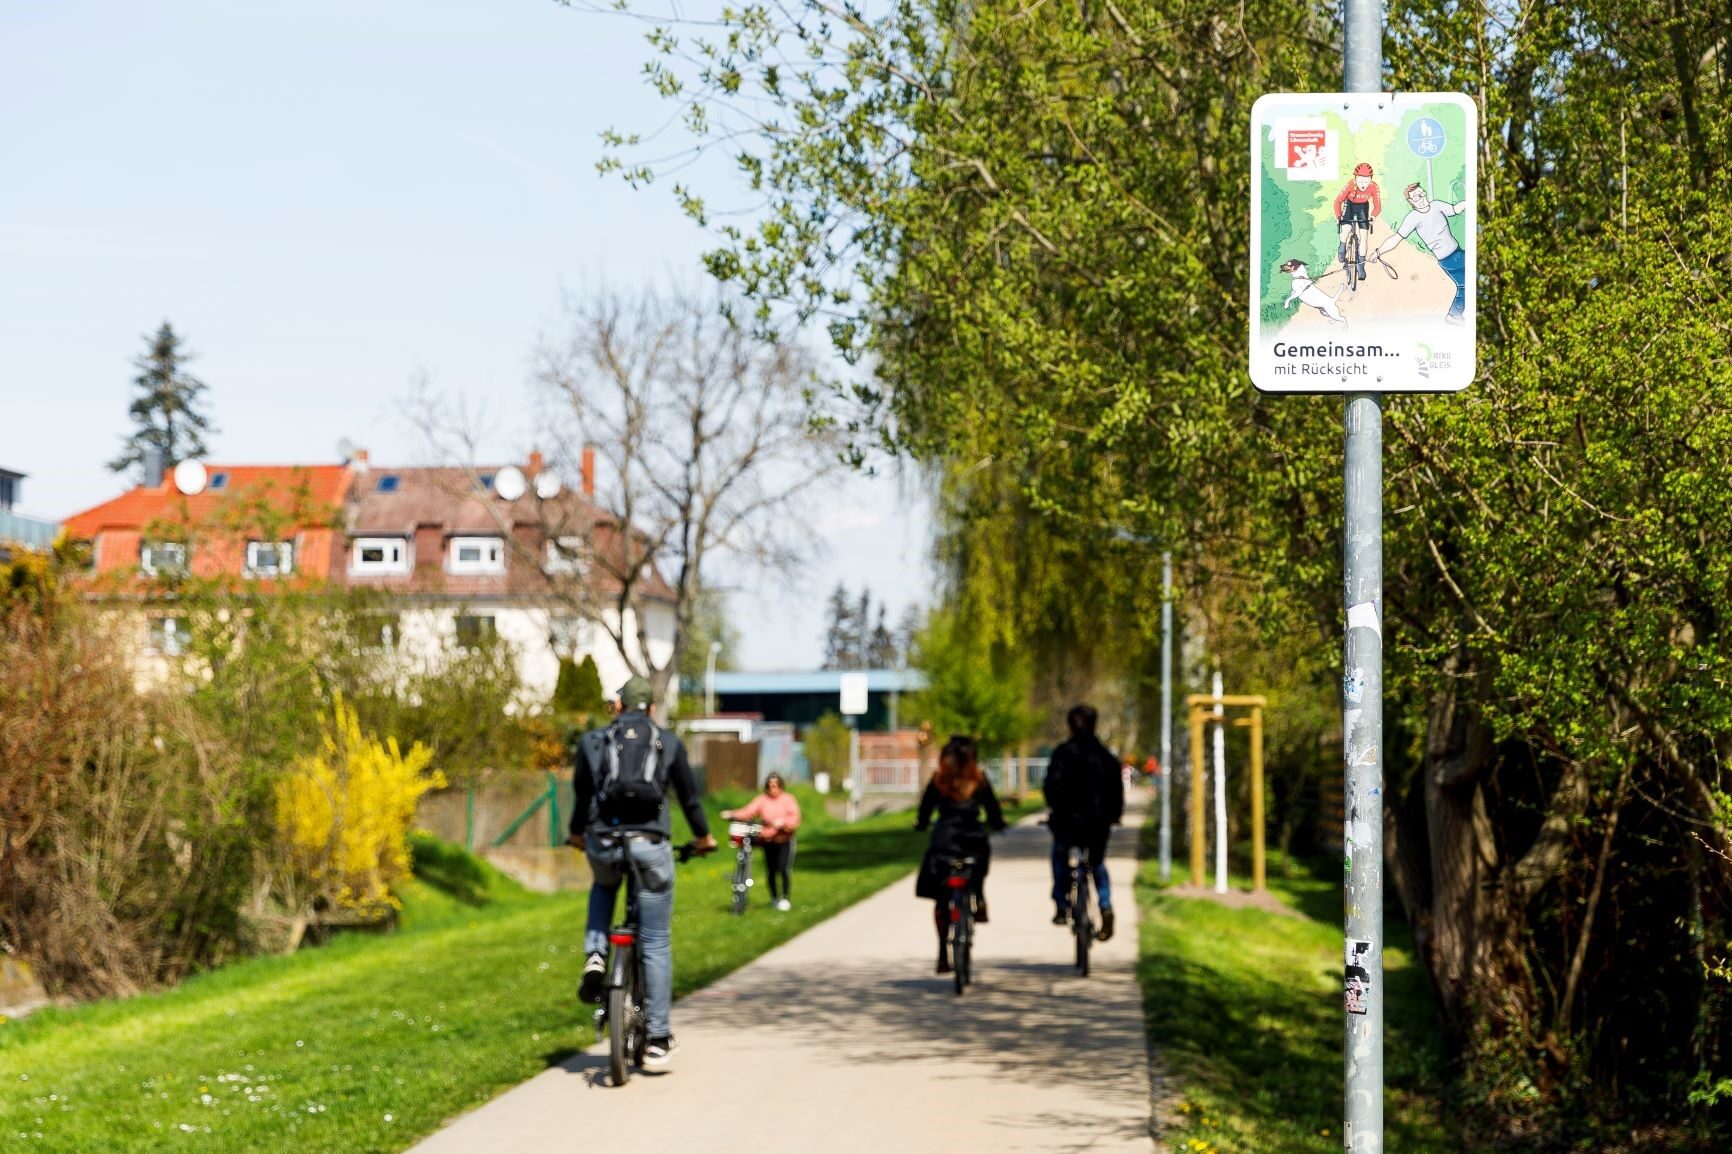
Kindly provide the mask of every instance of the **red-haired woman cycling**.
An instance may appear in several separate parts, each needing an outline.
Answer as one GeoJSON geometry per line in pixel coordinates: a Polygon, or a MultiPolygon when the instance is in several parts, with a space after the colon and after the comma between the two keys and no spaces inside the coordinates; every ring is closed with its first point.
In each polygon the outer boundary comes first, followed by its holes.
{"type": "Polygon", "coordinates": [[[938,938],[938,973],[948,973],[951,968],[948,952],[949,906],[952,891],[947,887],[948,860],[963,857],[976,858],[971,891],[977,923],[988,921],[983,889],[990,862],[988,831],[1004,831],[1005,824],[998,800],[981,769],[976,744],[970,737],[951,736],[941,752],[939,769],[926,788],[920,804],[917,829],[931,828],[929,843],[917,880],[917,896],[935,901],[934,919],[938,938]]]}

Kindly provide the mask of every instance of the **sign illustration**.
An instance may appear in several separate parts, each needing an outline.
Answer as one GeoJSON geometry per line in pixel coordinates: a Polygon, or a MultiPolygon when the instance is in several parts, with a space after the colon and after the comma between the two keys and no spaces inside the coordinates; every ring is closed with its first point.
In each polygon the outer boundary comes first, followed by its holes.
{"type": "Polygon", "coordinates": [[[1476,107],[1461,94],[1271,94],[1258,99],[1252,114],[1250,321],[1250,367],[1253,384],[1265,393],[1452,392],[1466,388],[1475,373],[1475,267],[1476,107]]]}

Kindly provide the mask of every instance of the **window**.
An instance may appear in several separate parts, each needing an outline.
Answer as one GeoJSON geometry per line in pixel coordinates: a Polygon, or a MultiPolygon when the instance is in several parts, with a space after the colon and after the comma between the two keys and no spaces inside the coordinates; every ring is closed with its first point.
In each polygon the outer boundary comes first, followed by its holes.
{"type": "Polygon", "coordinates": [[[504,541],[497,537],[458,537],[451,540],[449,549],[448,572],[459,575],[500,574],[505,571],[504,541]]]}
{"type": "Polygon", "coordinates": [[[187,545],[179,542],[146,542],[141,546],[140,567],[145,573],[154,575],[184,573],[187,567],[187,545]]]}
{"type": "Polygon", "coordinates": [[[272,576],[288,574],[293,571],[293,545],[289,542],[270,542],[248,541],[246,553],[246,574],[250,576],[272,576]]]}
{"type": "Polygon", "coordinates": [[[0,510],[12,509],[16,500],[16,488],[15,477],[0,475],[0,510]]]}
{"type": "Polygon", "coordinates": [[[225,489],[229,476],[227,472],[220,471],[213,474],[210,478],[208,488],[213,491],[225,489]]]}
{"type": "Polygon", "coordinates": [[[455,620],[456,641],[459,647],[467,649],[479,648],[493,640],[497,636],[494,616],[486,615],[458,615],[455,620]]]}
{"type": "Polygon", "coordinates": [[[376,491],[383,493],[392,493],[398,490],[400,479],[397,475],[386,474],[380,477],[376,485],[376,491]]]}
{"type": "Polygon", "coordinates": [[[546,547],[545,571],[552,574],[583,575],[587,566],[586,547],[581,537],[567,536],[548,541],[546,547]]]}
{"type": "Polygon", "coordinates": [[[570,615],[554,615],[549,622],[549,641],[551,647],[558,656],[573,657],[590,649],[592,637],[591,624],[587,619],[570,615]]]}
{"type": "Polygon", "coordinates": [[[408,541],[404,538],[361,538],[354,541],[351,548],[350,570],[351,574],[405,574],[410,571],[408,541]]]}
{"type": "Polygon", "coordinates": [[[152,651],[167,656],[179,656],[184,653],[190,638],[186,622],[183,618],[173,617],[158,617],[150,620],[148,642],[152,651]]]}

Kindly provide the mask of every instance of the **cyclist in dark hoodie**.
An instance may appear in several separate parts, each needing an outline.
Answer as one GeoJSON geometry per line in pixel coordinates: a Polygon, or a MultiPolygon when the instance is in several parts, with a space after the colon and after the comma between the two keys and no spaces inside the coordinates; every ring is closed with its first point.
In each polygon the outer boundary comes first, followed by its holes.
{"type": "Polygon", "coordinates": [[[1095,735],[1099,713],[1090,705],[1078,704],[1066,714],[1070,737],[1052,752],[1043,788],[1050,813],[1048,821],[1053,837],[1052,857],[1054,925],[1068,924],[1069,874],[1068,851],[1071,846],[1083,847],[1087,852],[1102,918],[1099,940],[1108,940],[1114,933],[1114,916],[1105,856],[1111,828],[1123,818],[1124,790],[1119,759],[1095,735]]]}

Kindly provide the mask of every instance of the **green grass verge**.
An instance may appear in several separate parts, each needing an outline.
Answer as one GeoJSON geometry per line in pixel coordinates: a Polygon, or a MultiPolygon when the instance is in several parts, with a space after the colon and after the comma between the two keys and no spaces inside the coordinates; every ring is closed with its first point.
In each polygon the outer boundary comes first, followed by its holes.
{"type": "MultiPolygon", "coordinates": [[[[1320,865],[1315,874],[1296,864],[1291,878],[1270,877],[1269,889],[1302,916],[1285,918],[1254,909],[1228,909],[1210,901],[1164,895],[1155,861],[1143,862],[1137,888],[1142,915],[1140,969],[1150,1036],[1174,1096],[1180,1123],[1165,1138],[1177,1154],[1333,1154],[1341,1149],[1343,1080],[1342,905],[1340,880],[1320,865]]],[[[1390,920],[1385,951],[1386,1033],[1385,1149],[1406,1154],[1453,1154],[1461,1145],[1451,1139],[1443,1119],[1444,1058],[1426,979],[1415,962],[1405,926],[1390,920]]]]}
{"type": "MultiPolygon", "coordinates": [[[[330,1154],[399,1152],[452,1117],[592,1044],[589,1012],[575,1003],[586,895],[532,896],[458,849],[423,842],[418,847],[419,879],[407,889],[400,931],[385,935],[346,934],[317,949],[230,965],[160,994],[41,1013],[0,1027],[0,1148],[24,1151],[318,1151],[330,1154]]],[[[886,814],[849,827],[827,818],[816,795],[806,794],[807,823],[794,871],[795,910],[779,915],[758,904],[742,919],[727,913],[732,856],[725,852],[680,867],[675,920],[676,996],[700,988],[908,872],[925,844],[906,813],[886,814]]]]}

